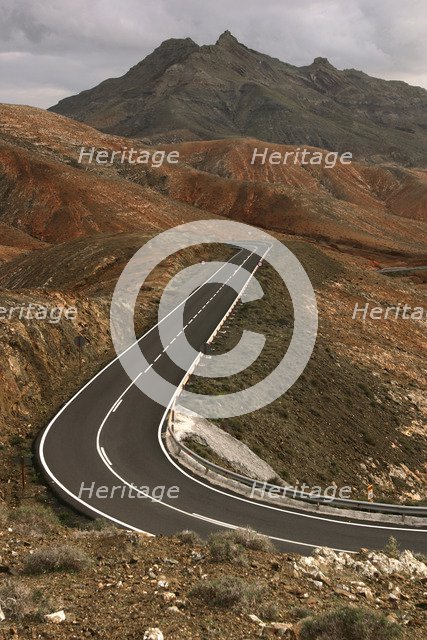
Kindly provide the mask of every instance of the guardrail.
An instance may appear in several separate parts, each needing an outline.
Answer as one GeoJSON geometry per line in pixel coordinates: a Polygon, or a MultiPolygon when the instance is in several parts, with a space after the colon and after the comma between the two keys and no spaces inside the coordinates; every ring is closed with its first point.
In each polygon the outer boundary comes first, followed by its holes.
{"type": "Polygon", "coordinates": [[[205,468],[207,476],[209,470],[253,489],[259,489],[265,492],[272,492],[290,498],[317,505],[324,505],[334,507],[378,513],[423,517],[427,517],[427,507],[370,502],[324,496],[314,496],[290,487],[276,485],[248,477],[227,469],[209,461],[197,454],[176,438],[173,429],[173,408],[168,417],[166,430],[177,448],[178,456],[182,451],[205,468]]]}

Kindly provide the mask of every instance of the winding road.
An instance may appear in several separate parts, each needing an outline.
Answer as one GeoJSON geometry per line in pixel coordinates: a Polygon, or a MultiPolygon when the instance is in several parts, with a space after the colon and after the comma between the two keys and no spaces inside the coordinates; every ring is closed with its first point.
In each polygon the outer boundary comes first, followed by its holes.
{"type": "MultiPolygon", "coordinates": [[[[222,527],[250,526],[273,539],[278,548],[308,554],[318,545],[354,552],[361,547],[382,548],[392,534],[402,547],[425,553],[427,549],[427,529],[408,528],[372,522],[354,522],[341,518],[263,504],[213,486],[180,467],[165,449],[160,429],[166,417],[166,409],[148,397],[130,381],[117,358],[89,381],[61,410],[41,434],[36,447],[38,460],[49,486],[59,497],[78,510],[92,517],[103,517],[127,528],[154,534],[173,534],[184,529],[192,529],[204,536],[222,527]],[[162,487],[178,487],[180,492],[154,499],[148,497],[145,489],[134,491],[131,487],[162,487]],[[104,486],[97,496],[95,491],[104,486]]],[[[221,285],[212,281],[198,289],[186,300],[184,316],[185,335],[195,349],[200,350],[237,297],[230,284],[221,285]]],[[[141,349],[151,366],[176,388],[187,374],[170,359],[160,339],[157,324],[130,349],[128,358],[141,349]]],[[[236,265],[236,273],[244,267],[249,274],[257,268],[261,256],[246,249],[238,251],[231,261],[236,265]]],[[[181,329],[177,314],[177,335],[181,329]]]]}

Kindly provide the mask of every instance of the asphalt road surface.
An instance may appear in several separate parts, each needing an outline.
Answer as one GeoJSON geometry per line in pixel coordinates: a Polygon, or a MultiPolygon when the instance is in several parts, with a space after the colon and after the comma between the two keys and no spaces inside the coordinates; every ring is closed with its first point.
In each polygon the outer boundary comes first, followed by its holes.
{"type": "MultiPolygon", "coordinates": [[[[147,396],[131,382],[119,361],[115,360],[90,381],[77,395],[68,402],[41,434],[37,444],[37,456],[49,485],[56,494],[79,511],[94,517],[104,517],[128,528],[155,534],[173,534],[184,529],[192,529],[204,536],[222,527],[249,526],[273,539],[279,549],[308,553],[318,545],[354,552],[361,547],[382,548],[392,534],[402,547],[421,552],[427,551],[427,527],[419,529],[370,522],[364,523],[259,503],[211,485],[178,466],[165,451],[160,432],[166,409],[147,396]],[[179,487],[178,498],[174,491],[158,500],[151,500],[142,489],[138,494],[129,485],[140,487],[179,487]],[[108,488],[95,495],[101,486],[108,488]]],[[[201,349],[235,299],[237,294],[231,286],[210,282],[198,289],[185,304],[185,335],[195,348],[201,349]]],[[[186,373],[171,361],[164,349],[156,326],[131,349],[128,356],[140,349],[155,370],[175,386],[179,385],[186,373]]],[[[248,250],[240,250],[232,260],[238,268],[241,264],[250,272],[257,266],[260,257],[248,250]]],[[[177,333],[181,330],[177,322],[177,333]]]]}

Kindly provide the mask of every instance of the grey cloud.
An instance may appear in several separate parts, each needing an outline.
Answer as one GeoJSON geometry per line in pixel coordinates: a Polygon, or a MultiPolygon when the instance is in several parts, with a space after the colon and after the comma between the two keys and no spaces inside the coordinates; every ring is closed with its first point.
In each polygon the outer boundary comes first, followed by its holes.
{"type": "Polygon", "coordinates": [[[93,86],[105,78],[120,75],[148,54],[166,38],[191,36],[199,44],[214,43],[220,33],[227,29],[248,46],[297,65],[309,64],[317,56],[325,56],[338,68],[358,68],[372,75],[427,86],[425,33],[427,21],[423,0],[375,0],[298,0],[232,0],[216,0],[215,4],[195,0],[79,0],[0,0],[1,23],[0,28],[0,101],[23,102],[47,107],[63,97],[93,86]]]}

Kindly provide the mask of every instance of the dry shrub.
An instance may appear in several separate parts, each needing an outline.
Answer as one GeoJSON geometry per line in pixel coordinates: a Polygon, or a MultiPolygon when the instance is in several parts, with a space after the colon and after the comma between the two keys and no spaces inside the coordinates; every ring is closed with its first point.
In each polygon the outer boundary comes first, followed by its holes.
{"type": "Polygon", "coordinates": [[[238,564],[246,564],[247,559],[242,546],[236,543],[226,534],[222,532],[216,532],[218,533],[211,534],[208,539],[208,546],[211,562],[226,562],[238,564]]]}
{"type": "Polygon", "coordinates": [[[243,551],[245,549],[267,552],[273,552],[275,549],[269,538],[259,533],[250,528],[239,528],[234,530],[216,532],[210,535],[208,539],[208,545],[212,561],[218,562],[244,562],[245,557],[243,551]]]}
{"type": "Polygon", "coordinates": [[[0,504],[0,527],[3,528],[6,526],[9,518],[8,510],[5,504],[1,503],[0,504]]]}
{"type": "Polygon", "coordinates": [[[54,512],[49,508],[36,503],[22,505],[15,510],[10,512],[9,518],[11,526],[23,534],[42,536],[50,533],[60,527],[59,522],[54,512]]]}
{"type": "Polygon", "coordinates": [[[347,606],[311,617],[304,619],[301,625],[300,636],[301,640],[342,640],[346,638],[353,640],[395,640],[402,637],[402,629],[400,625],[390,621],[382,614],[367,609],[347,606]]]}
{"type": "Polygon", "coordinates": [[[212,580],[204,580],[195,586],[190,592],[190,596],[197,597],[204,601],[206,604],[224,608],[230,608],[237,605],[246,606],[254,603],[256,599],[260,596],[262,590],[254,584],[245,581],[233,575],[225,575],[212,580]]]}
{"type": "Polygon", "coordinates": [[[28,619],[38,620],[42,619],[45,614],[50,612],[55,608],[50,599],[45,597],[41,591],[30,588],[12,579],[8,579],[0,585],[0,606],[6,618],[6,621],[19,622],[28,619]]]}
{"type": "Polygon", "coordinates": [[[186,529],[176,534],[176,536],[179,540],[185,544],[193,545],[202,544],[202,540],[200,536],[195,532],[191,530],[186,529]]]}
{"type": "Polygon", "coordinates": [[[257,532],[249,527],[244,528],[239,528],[229,532],[227,532],[229,537],[236,543],[248,549],[267,552],[274,552],[275,548],[270,539],[266,536],[257,532]]]}
{"type": "Polygon", "coordinates": [[[28,554],[24,560],[23,570],[25,574],[36,575],[54,572],[68,571],[71,572],[78,572],[83,570],[89,566],[90,560],[86,553],[82,549],[68,545],[54,547],[49,547],[36,550],[32,554],[28,554]]]}

